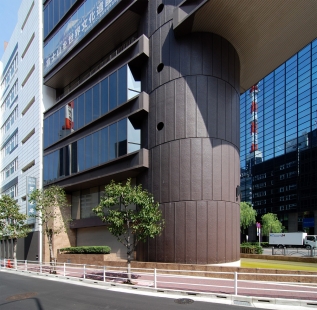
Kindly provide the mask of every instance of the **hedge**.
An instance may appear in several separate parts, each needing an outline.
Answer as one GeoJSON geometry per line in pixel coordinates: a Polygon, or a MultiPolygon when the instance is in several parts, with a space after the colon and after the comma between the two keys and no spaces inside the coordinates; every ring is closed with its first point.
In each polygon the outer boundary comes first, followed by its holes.
{"type": "Polygon", "coordinates": [[[75,254],[108,254],[111,252],[111,248],[108,246],[81,246],[79,247],[70,247],[59,249],[60,253],[75,254]]]}
{"type": "Polygon", "coordinates": [[[258,254],[262,254],[263,252],[263,248],[257,244],[247,243],[245,242],[240,245],[240,253],[247,253],[258,254]]]}

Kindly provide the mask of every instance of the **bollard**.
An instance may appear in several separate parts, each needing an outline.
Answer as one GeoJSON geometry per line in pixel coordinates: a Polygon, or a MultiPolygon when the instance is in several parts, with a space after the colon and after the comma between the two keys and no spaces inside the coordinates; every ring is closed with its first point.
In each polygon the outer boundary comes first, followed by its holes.
{"type": "Polygon", "coordinates": [[[25,271],[27,271],[27,260],[25,260],[25,271]]]}
{"type": "Polygon", "coordinates": [[[274,247],[272,247],[272,255],[274,255],[274,247]]]}
{"type": "Polygon", "coordinates": [[[66,263],[64,261],[64,271],[63,272],[65,278],[66,275],[66,263]]]}
{"type": "Polygon", "coordinates": [[[283,255],[286,256],[286,247],[284,247],[283,250],[283,255]]]}
{"type": "Polygon", "coordinates": [[[84,272],[83,277],[85,280],[86,276],[86,265],[84,264],[83,268],[84,266],[84,272]]]}
{"type": "Polygon", "coordinates": [[[154,272],[154,287],[156,290],[157,286],[157,271],[155,267],[154,272]]]}
{"type": "Polygon", "coordinates": [[[106,282],[106,268],[107,267],[103,266],[103,282],[106,282]]]}
{"type": "Polygon", "coordinates": [[[314,248],[312,246],[310,249],[311,253],[311,257],[315,256],[313,254],[314,248]]]}

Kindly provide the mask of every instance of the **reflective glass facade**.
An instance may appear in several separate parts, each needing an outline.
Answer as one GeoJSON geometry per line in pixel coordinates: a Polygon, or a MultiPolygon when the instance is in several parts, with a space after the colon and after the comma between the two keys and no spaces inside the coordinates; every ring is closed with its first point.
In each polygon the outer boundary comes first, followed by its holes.
{"type": "Polygon", "coordinates": [[[44,173],[43,178],[44,186],[66,176],[72,175],[100,165],[132,152],[139,150],[141,146],[141,133],[139,129],[135,129],[129,119],[125,118],[89,135],[53,152],[50,153],[44,157],[44,173]]]}
{"type": "MultiPolygon", "coordinates": [[[[71,50],[117,5],[122,0],[85,0],[65,23],[57,30],[53,36],[44,47],[44,66],[43,71],[45,75],[71,50]]],[[[44,31],[49,32],[59,21],[62,18],[59,5],[64,1],[58,1],[54,0],[53,11],[49,8],[47,13],[44,11],[44,31]]],[[[67,3],[67,6],[70,7],[71,3],[67,3]]]]}
{"type": "Polygon", "coordinates": [[[316,39],[292,57],[258,83],[257,118],[258,151],[250,153],[251,145],[251,97],[249,91],[241,95],[241,117],[240,130],[241,148],[240,152],[241,168],[241,200],[249,201],[253,203],[255,209],[261,214],[268,212],[279,213],[283,221],[283,214],[286,210],[299,211],[303,212],[316,209],[317,198],[315,188],[317,169],[314,155],[316,144],[317,112],[317,41],[316,39]]]}
{"type": "Polygon", "coordinates": [[[72,100],[63,107],[46,118],[44,120],[44,148],[49,146],[68,135],[83,127],[127,101],[140,93],[140,82],[135,81],[128,65],[125,65],[92,87],[88,89],[79,96],[72,100]]]}

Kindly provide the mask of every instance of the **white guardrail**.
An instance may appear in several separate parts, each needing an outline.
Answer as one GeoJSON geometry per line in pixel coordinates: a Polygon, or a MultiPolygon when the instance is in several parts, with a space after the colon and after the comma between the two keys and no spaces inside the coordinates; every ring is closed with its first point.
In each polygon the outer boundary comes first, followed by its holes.
{"type": "MultiPolygon", "coordinates": [[[[195,271],[187,270],[175,270],[153,269],[131,268],[131,278],[134,288],[145,287],[159,291],[159,292],[171,290],[183,291],[190,295],[196,295],[200,293],[214,293],[224,296],[227,294],[243,296],[269,297],[295,299],[301,299],[317,301],[317,276],[310,274],[300,274],[252,273],[195,271]],[[276,281],[277,277],[282,280],[276,281]],[[304,277],[306,283],[302,282],[304,277]]],[[[90,280],[94,283],[108,283],[109,285],[124,284],[128,280],[127,268],[123,267],[104,266],[66,263],[56,263],[54,266],[50,263],[40,263],[37,261],[24,261],[18,260],[0,259],[0,270],[8,270],[40,274],[53,274],[57,277],[63,277],[69,279],[78,279],[82,281],[90,280]]],[[[317,302],[312,304],[317,306],[317,302]]]]}

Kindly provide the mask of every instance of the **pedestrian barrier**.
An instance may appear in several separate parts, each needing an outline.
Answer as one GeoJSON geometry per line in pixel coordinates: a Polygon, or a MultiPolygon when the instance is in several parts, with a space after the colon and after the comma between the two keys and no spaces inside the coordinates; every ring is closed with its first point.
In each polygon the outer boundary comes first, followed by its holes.
{"type": "Polygon", "coordinates": [[[67,263],[52,263],[33,261],[23,261],[17,260],[14,264],[14,269],[10,260],[0,260],[0,269],[8,269],[15,271],[49,275],[54,269],[54,276],[81,281],[88,281],[94,283],[102,283],[115,286],[119,284],[127,283],[130,278],[135,289],[143,287],[161,292],[167,292],[171,290],[182,291],[190,295],[196,295],[202,293],[211,293],[224,298],[229,294],[236,296],[244,296],[286,298],[293,299],[317,300],[317,273],[304,274],[287,274],[267,273],[267,269],[264,273],[227,272],[180,270],[133,268],[132,267],[130,277],[127,273],[127,268],[122,267],[87,265],[67,263]],[[275,278],[281,279],[278,281],[271,280],[275,278]]]}

